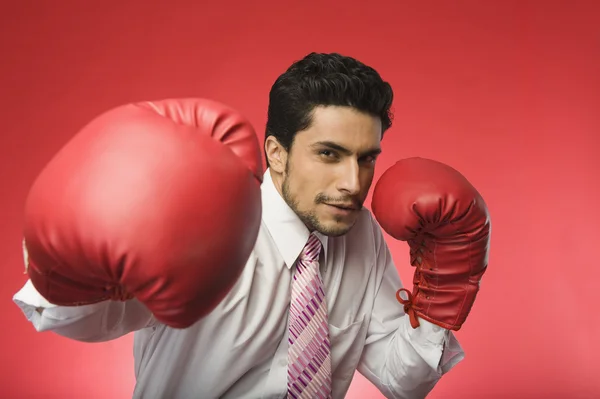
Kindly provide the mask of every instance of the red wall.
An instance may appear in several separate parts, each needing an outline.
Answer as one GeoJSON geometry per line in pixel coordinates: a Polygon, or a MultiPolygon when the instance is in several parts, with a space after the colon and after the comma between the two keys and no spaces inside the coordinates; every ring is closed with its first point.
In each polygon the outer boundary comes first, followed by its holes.
{"type": "MultiPolygon", "coordinates": [[[[131,398],[133,383],[132,336],[105,344],[85,344],[34,332],[10,298],[24,282],[20,239],[21,211],[28,187],[45,162],[87,121],[110,107],[132,101],[181,96],[203,96],[227,102],[248,116],[263,136],[269,87],[290,63],[311,51],[336,51],[356,57],[376,67],[395,89],[396,124],[386,137],[378,176],[398,158],[418,155],[446,162],[462,171],[482,192],[494,217],[490,266],[474,309],[464,328],[457,334],[467,353],[467,359],[441,381],[430,398],[587,398],[600,396],[598,281],[600,275],[595,254],[599,239],[600,61],[600,3],[592,1],[441,1],[433,2],[383,1],[297,2],[291,6],[282,1],[163,2],[162,6],[150,6],[148,1],[95,1],[22,1],[4,6],[0,16],[0,78],[2,127],[0,140],[1,206],[0,257],[3,261],[0,310],[2,315],[0,397],[7,398],[131,398]]],[[[389,240],[402,277],[409,284],[412,276],[406,245],[389,240]]],[[[357,399],[382,397],[358,374],[348,396],[357,399]]]]}

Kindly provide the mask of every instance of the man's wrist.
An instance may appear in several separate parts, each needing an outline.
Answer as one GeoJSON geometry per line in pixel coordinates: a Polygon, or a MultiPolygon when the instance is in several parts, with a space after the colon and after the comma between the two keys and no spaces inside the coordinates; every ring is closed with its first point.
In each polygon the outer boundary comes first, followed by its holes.
{"type": "Polygon", "coordinates": [[[417,316],[420,325],[416,329],[411,326],[407,316],[406,320],[412,338],[416,339],[420,342],[425,344],[442,345],[446,342],[449,334],[449,330],[435,324],[429,321],[417,316]]]}

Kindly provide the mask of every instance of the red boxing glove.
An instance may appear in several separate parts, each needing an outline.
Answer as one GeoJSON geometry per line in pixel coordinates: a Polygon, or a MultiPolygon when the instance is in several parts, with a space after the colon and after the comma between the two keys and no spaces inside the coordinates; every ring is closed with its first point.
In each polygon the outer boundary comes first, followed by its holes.
{"type": "Polygon", "coordinates": [[[419,327],[417,316],[449,330],[459,330],[470,312],[479,289],[480,281],[487,268],[490,243],[491,220],[484,200],[474,187],[459,172],[448,166],[438,162],[421,158],[409,158],[398,162],[384,173],[377,183],[373,194],[372,207],[373,213],[384,231],[396,239],[405,241],[410,245],[411,265],[416,266],[412,293],[404,288],[398,291],[397,298],[405,307],[413,328],[419,327]],[[409,297],[405,301],[400,295],[403,290],[409,297]]]}
{"type": "Polygon", "coordinates": [[[215,308],[237,281],[256,241],[261,219],[261,198],[262,164],[258,140],[252,126],[238,113],[225,105],[205,99],[174,99],[120,106],[101,115],[88,124],[59,151],[40,173],[29,192],[25,209],[24,241],[28,258],[27,274],[41,295],[55,305],[74,306],[108,300],[123,300],[135,297],[146,306],[158,320],[174,328],[187,328],[215,308]]]}

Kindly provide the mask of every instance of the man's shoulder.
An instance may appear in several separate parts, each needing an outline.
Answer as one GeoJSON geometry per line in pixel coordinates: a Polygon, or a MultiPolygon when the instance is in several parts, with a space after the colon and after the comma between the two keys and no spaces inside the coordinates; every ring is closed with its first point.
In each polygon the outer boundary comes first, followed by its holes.
{"type": "Polygon", "coordinates": [[[377,263],[378,256],[381,251],[381,246],[384,241],[380,228],[370,210],[363,208],[360,213],[353,227],[345,235],[334,237],[329,237],[329,248],[334,249],[334,253],[338,256],[343,256],[345,263],[351,262],[355,265],[362,265],[368,268],[377,263]]]}
{"type": "Polygon", "coordinates": [[[349,238],[354,239],[354,238],[362,240],[369,239],[374,239],[378,237],[381,233],[380,227],[372,213],[368,208],[365,207],[361,210],[354,227],[345,235],[349,238]]]}
{"type": "Polygon", "coordinates": [[[375,218],[371,210],[365,207],[363,207],[361,211],[357,221],[357,225],[360,223],[362,229],[369,230],[373,232],[379,232],[380,228],[378,223],[375,218]]]}
{"type": "Polygon", "coordinates": [[[371,246],[377,250],[381,248],[382,245],[386,245],[383,231],[373,214],[368,208],[364,207],[360,212],[360,214],[354,227],[346,235],[348,240],[352,243],[356,243],[363,246],[371,246]]]}

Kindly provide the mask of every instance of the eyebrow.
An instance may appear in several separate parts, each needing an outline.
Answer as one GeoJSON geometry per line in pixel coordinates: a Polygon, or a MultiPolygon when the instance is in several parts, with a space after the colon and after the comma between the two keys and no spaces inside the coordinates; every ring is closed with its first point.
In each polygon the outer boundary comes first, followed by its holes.
{"type": "MultiPolygon", "coordinates": [[[[318,147],[322,148],[325,147],[342,153],[345,155],[351,155],[352,151],[336,143],[329,141],[320,141],[311,145],[311,147],[318,147]]],[[[373,148],[363,152],[359,153],[359,157],[379,155],[382,151],[378,146],[377,148],[373,148]]]]}

